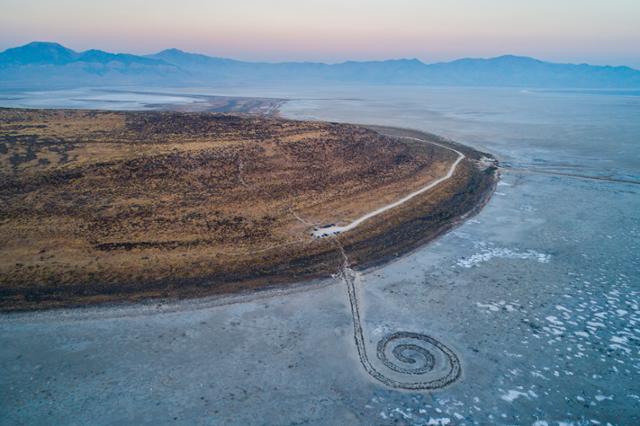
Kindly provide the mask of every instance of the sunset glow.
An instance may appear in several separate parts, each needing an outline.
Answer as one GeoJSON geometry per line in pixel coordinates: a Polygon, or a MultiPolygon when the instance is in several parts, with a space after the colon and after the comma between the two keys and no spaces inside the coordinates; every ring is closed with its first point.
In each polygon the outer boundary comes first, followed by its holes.
{"type": "Polygon", "coordinates": [[[361,60],[412,57],[431,62],[468,56],[479,57],[495,56],[507,53],[532,56],[554,61],[640,66],[640,57],[637,47],[640,43],[640,2],[633,0],[542,1],[531,2],[500,0],[443,2],[430,0],[369,1],[319,0],[303,1],[283,0],[261,1],[256,0],[218,1],[191,0],[175,1],[114,0],[107,2],[80,0],[45,1],[31,0],[3,0],[0,22],[0,50],[35,40],[57,41],[77,50],[95,48],[144,54],[170,47],[239,59],[272,61],[299,60],[334,62],[350,59],[361,60]]]}

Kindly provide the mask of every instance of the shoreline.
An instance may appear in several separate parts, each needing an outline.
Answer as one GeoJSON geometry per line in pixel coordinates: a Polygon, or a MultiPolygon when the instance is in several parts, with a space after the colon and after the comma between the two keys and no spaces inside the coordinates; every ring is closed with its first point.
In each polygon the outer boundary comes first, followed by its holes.
{"type": "Polygon", "coordinates": [[[436,230],[429,234],[424,236],[406,250],[398,254],[394,254],[351,267],[360,272],[367,272],[374,271],[381,268],[398,259],[409,256],[425,246],[438,239],[476,215],[486,206],[491,199],[495,191],[500,178],[498,171],[498,161],[490,154],[478,151],[472,148],[454,141],[449,140],[438,135],[413,129],[388,126],[384,126],[362,125],[375,131],[388,132],[399,132],[399,134],[408,134],[437,139],[439,143],[450,146],[461,151],[466,155],[470,157],[475,154],[492,159],[495,170],[492,176],[490,187],[483,191],[482,196],[472,209],[463,214],[456,216],[451,220],[441,224],[436,230]]]}

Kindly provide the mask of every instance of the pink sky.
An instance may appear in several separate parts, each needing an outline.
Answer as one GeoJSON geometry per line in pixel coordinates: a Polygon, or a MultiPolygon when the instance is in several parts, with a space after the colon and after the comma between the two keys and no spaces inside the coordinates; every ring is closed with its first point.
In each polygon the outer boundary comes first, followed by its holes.
{"type": "Polygon", "coordinates": [[[270,0],[219,0],[215,1],[195,0],[112,0],[108,2],[91,0],[4,0],[0,17],[0,50],[36,40],[56,41],[77,50],[93,48],[134,53],[151,53],[168,47],[247,60],[306,60],[334,62],[350,59],[359,60],[416,57],[426,62],[453,59],[465,56],[484,57],[510,53],[532,56],[555,61],[640,66],[640,1],[634,0],[536,0],[457,0],[453,1],[427,0],[270,0]]]}

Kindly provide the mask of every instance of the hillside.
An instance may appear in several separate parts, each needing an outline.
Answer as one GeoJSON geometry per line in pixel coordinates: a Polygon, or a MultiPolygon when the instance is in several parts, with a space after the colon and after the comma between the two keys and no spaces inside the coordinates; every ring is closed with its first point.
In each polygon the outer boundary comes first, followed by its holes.
{"type": "Polygon", "coordinates": [[[206,113],[85,111],[0,109],[0,309],[19,309],[155,297],[191,296],[235,292],[335,273],[343,261],[336,242],[342,243],[354,266],[374,263],[408,250],[451,225],[456,218],[474,209],[492,189],[493,169],[484,171],[475,164],[480,154],[470,150],[452,178],[401,206],[369,220],[357,228],[333,238],[314,238],[313,229],[336,223],[347,223],[380,206],[384,206],[446,174],[456,158],[455,152],[440,145],[411,142],[352,125],[206,113]]]}

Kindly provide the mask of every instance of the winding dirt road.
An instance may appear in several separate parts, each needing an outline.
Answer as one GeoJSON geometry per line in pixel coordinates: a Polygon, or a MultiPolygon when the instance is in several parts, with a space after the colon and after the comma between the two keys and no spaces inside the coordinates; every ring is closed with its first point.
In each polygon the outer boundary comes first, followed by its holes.
{"type": "Polygon", "coordinates": [[[458,156],[450,168],[446,175],[431,182],[427,185],[392,203],[386,205],[368,213],[343,226],[335,225],[317,228],[312,231],[312,235],[316,238],[325,238],[349,231],[355,228],[367,220],[378,215],[403,204],[415,197],[431,189],[441,183],[452,177],[459,163],[465,158],[464,154],[450,147],[434,142],[427,141],[419,138],[405,136],[402,138],[433,144],[449,150],[455,152],[458,156]]]}

